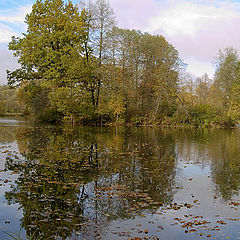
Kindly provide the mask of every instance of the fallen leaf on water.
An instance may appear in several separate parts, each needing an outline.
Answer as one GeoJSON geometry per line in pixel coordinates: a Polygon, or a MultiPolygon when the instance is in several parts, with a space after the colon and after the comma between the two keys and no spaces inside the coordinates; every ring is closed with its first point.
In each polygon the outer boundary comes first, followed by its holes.
{"type": "Polygon", "coordinates": [[[217,223],[224,225],[228,224],[222,220],[218,220],[217,223]]]}
{"type": "Polygon", "coordinates": [[[2,153],[8,153],[10,151],[8,150],[4,150],[6,151],[2,151],[2,153]]]}
{"type": "Polygon", "coordinates": [[[230,202],[229,205],[239,206],[240,204],[240,203],[236,202],[230,202]]]}

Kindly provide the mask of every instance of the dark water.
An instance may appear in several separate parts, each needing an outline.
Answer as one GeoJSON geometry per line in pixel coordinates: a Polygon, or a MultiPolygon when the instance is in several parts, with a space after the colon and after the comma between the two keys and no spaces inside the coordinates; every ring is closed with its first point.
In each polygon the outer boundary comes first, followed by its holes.
{"type": "Polygon", "coordinates": [[[105,239],[109,240],[124,239],[240,239],[240,130],[214,130],[180,129],[174,130],[155,128],[97,128],[81,127],[77,128],[48,126],[33,124],[24,120],[9,119],[0,119],[0,239],[11,239],[6,233],[20,234],[25,240],[27,235],[33,235],[32,239],[105,239]]]}

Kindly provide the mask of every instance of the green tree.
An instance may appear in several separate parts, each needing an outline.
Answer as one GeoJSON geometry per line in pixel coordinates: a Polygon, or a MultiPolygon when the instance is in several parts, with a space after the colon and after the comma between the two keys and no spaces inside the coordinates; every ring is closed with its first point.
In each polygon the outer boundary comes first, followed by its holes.
{"type": "MultiPolygon", "coordinates": [[[[46,96],[45,107],[47,107],[55,100],[48,98],[53,95],[47,93],[53,92],[60,87],[73,88],[80,86],[84,87],[85,83],[83,80],[81,69],[82,65],[82,59],[83,39],[85,35],[85,31],[83,19],[77,8],[70,1],[65,4],[63,0],[37,0],[32,9],[32,12],[26,16],[27,31],[22,38],[12,37],[12,40],[9,44],[9,49],[14,51],[14,55],[18,57],[18,61],[22,67],[12,72],[8,71],[8,82],[10,86],[22,85],[26,86],[25,92],[36,87],[38,92],[47,92],[46,96]]],[[[30,105],[34,100],[27,101],[30,105]]]]}
{"type": "Polygon", "coordinates": [[[0,86],[0,115],[11,114],[21,113],[23,112],[23,108],[19,105],[17,97],[17,92],[15,89],[11,89],[7,86],[5,85],[0,86]]]}
{"type": "Polygon", "coordinates": [[[207,104],[207,102],[209,94],[209,89],[211,85],[211,80],[206,73],[203,76],[196,79],[197,85],[195,91],[196,95],[198,99],[198,103],[201,104],[207,104]]]}
{"type": "Polygon", "coordinates": [[[116,121],[117,124],[118,122],[120,114],[121,115],[125,112],[124,101],[123,97],[118,95],[112,95],[110,101],[108,103],[108,108],[111,114],[115,117],[116,121]]]}
{"type": "Polygon", "coordinates": [[[163,114],[168,114],[171,112],[171,108],[175,103],[178,89],[179,71],[182,65],[182,61],[179,57],[178,51],[170,44],[166,40],[163,36],[152,36],[149,34],[144,34],[142,41],[143,70],[143,80],[141,85],[142,97],[142,111],[150,113],[150,115],[154,121],[163,114]]]}
{"type": "Polygon", "coordinates": [[[94,2],[90,1],[81,1],[80,7],[84,12],[84,20],[85,18],[87,36],[84,41],[84,46],[86,66],[89,69],[88,76],[91,80],[91,84],[90,88],[92,97],[92,102],[94,106],[98,107],[100,100],[100,90],[102,87],[104,79],[104,71],[105,69],[103,65],[106,61],[109,42],[109,34],[115,26],[115,20],[114,13],[108,1],[104,0],[98,0],[94,2]]]}
{"type": "Polygon", "coordinates": [[[240,119],[240,88],[240,84],[236,84],[238,85],[234,85],[231,91],[228,102],[228,108],[229,106],[228,114],[230,117],[236,121],[239,121],[240,119]]]}
{"type": "Polygon", "coordinates": [[[236,49],[232,48],[227,48],[222,51],[220,50],[215,62],[216,66],[215,78],[215,82],[220,89],[225,98],[226,99],[229,95],[231,91],[233,85],[240,81],[239,69],[239,57],[238,52],[236,49]]]}
{"type": "Polygon", "coordinates": [[[18,58],[21,67],[13,72],[8,71],[8,85],[19,87],[19,97],[29,111],[39,116],[44,115],[53,118],[57,115],[75,122],[78,118],[95,120],[104,117],[108,119],[115,119],[122,115],[127,122],[134,117],[153,122],[160,122],[166,115],[171,116],[176,108],[179,89],[179,72],[183,65],[177,50],[162,36],[155,36],[135,30],[120,29],[116,27],[114,13],[107,0],[98,0],[87,4],[83,2],[78,6],[74,6],[70,0],[67,4],[62,0],[37,0],[33,7],[32,12],[26,17],[27,31],[21,38],[13,37],[9,45],[9,49],[14,51],[14,55],[18,58]],[[115,112],[113,105],[119,110],[115,112]]]}
{"type": "Polygon", "coordinates": [[[232,124],[236,123],[239,119],[239,110],[240,106],[239,97],[240,73],[240,60],[237,49],[231,48],[227,48],[223,50],[225,51],[220,51],[217,59],[216,64],[217,68],[215,74],[215,80],[214,84],[218,89],[218,94],[220,97],[218,98],[222,100],[222,110],[224,110],[224,114],[228,120],[233,123],[232,124]]]}

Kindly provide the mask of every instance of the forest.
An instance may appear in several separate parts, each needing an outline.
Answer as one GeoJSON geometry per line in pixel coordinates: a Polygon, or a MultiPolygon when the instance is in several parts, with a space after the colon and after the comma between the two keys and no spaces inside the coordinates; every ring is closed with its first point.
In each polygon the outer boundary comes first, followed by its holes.
{"type": "Polygon", "coordinates": [[[239,107],[240,103],[240,59],[237,50],[230,47],[220,51],[214,60],[216,69],[213,80],[206,74],[194,80],[185,70],[187,64],[181,59],[177,50],[163,36],[146,33],[136,30],[118,28],[113,11],[107,0],[97,0],[93,2],[82,2],[77,5],[61,0],[37,0],[32,8],[32,12],[26,16],[27,31],[20,37],[12,37],[8,50],[12,50],[19,63],[20,68],[13,71],[7,71],[8,86],[1,86],[0,97],[0,114],[16,112],[32,115],[44,121],[51,122],[62,122],[74,124],[99,125],[115,124],[120,125],[153,125],[176,126],[217,127],[232,127],[238,124],[240,117],[239,107]]]}

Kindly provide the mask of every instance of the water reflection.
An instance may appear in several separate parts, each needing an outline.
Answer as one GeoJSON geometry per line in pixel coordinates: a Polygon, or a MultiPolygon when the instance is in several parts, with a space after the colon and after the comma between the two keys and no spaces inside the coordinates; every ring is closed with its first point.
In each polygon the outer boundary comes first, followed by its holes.
{"type": "Polygon", "coordinates": [[[23,211],[24,216],[21,220],[22,227],[29,233],[34,231],[36,235],[44,234],[44,239],[55,239],[59,237],[64,239],[74,233],[83,231],[83,224],[93,221],[95,225],[103,221],[110,221],[117,218],[126,219],[131,218],[136,214],[141,214],[142,209],[153,211],[161,204],[168,204],[172,201],[175,171],[175,146],[172,136],[162,132],[121,129],[116,133],[115,129],[102,130],[91,128],[67,129],[57,128],[20,128],[17,134],[17,138],[20,151],[24,158],[16,156],[7,157],[6,168],[12,171],[18,171],[20,175],[15,186],[12,191],[5,193],[9,204],[20,203],[23,211]]]}
{"type": "Polygon", "coordinates": [[[222,197],[226,201],[231,199],[234,195],[238,195],[239,191],[240,183],[240,129],[234,129],[229,130],[223,129],[220,130],[206,129],[195,131],[181,131],[177,133],[175,138],[178,152],[178,157],[183,159],[189,163],[200,163],[204,166],[211,166],[211,172],[213,180],[215,184],[215,192],[217,196],[222,197]]]}
{"type": "MultiPolygon", "coordinates": [[[[208,210],[206,217],[210,220],[217,222],[213,216],[225,213],[232,217],[239,213],[237,208],[239,199],[240,173],[240,130],[215,130],[177,129],[173,130],[144,128],[72,128],[37,126],[28,127],[0,127],[0,140],[3,150],[0,154],[5,154],[5,171],[11,173],[18,174],[16,182],[11,189],[5,192],[5,197],[10,205],[20,204],[23,215],[20,221],[27,234],[34,233],[36,238],[43,235],[45,239],[67,239],[71,237],[78,239],[100,239],[107,225],[120,220],[126,222],[144,216],[156,216],[156,212],[165,215],[165,219],[161,220],[163,224],[170,222],[171,210],[180,219],[181,214],[186,217],[186,211],[191,211],[190,217],[208,210]],[[18,150],[7,153],[5,144],[16,141],[18,150]],[[199,200],[194,199],[193,190],[199,194],[199,200]],[[230,204],[234,200],[234,209],[230,204]],[[220,199],[216,206],[216,199],[220,199]],[[208,190],[210,186],[214,191],[208,190]]],[[[182,224],[188,226],[185,232],[181,227],[175,230],[179,239],[185,239],[184,234],[189,231],[189,225],[182,224]]],[[[172,229],[164,225],[166,234],[173,235],[172,229]]],[[[231,225],[230,229],[233,235],[237,236],[237,230],[231,225]]],[[[159,228],[157,236],[165,236],[160,234],[159,228]]],[[[213,225],[212,230],[218,227],[213,225]]]]}

